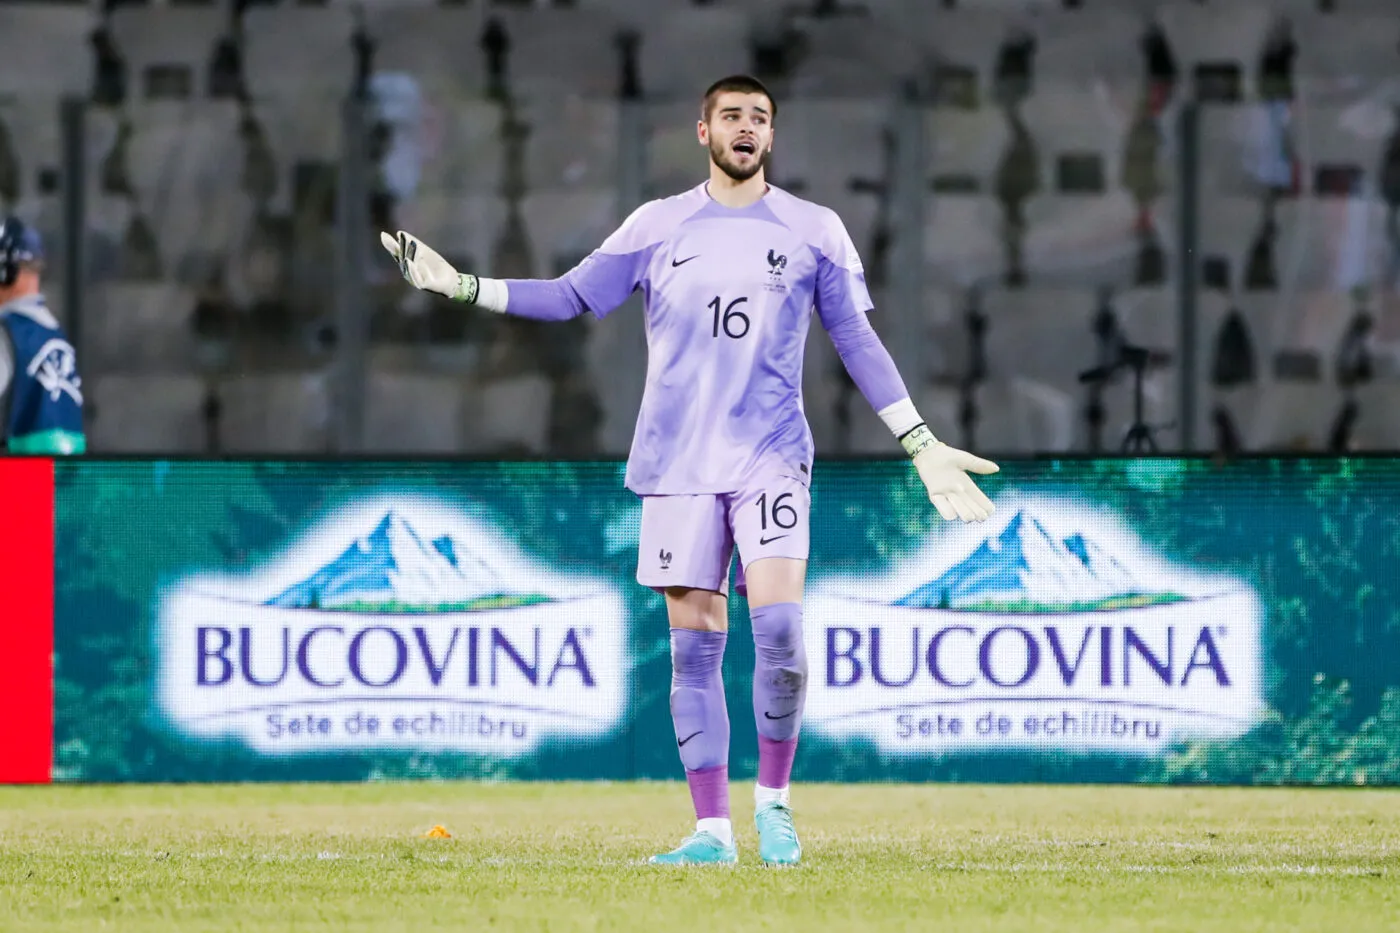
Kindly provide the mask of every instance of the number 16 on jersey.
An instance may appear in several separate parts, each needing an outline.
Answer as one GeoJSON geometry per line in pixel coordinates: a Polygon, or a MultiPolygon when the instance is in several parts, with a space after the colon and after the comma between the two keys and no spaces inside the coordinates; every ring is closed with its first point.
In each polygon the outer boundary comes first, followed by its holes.
{"type": "Polygon", "coordinates": [[[747,297],[735,298],[725,306],[717,295],[708,305],[713,311],[713,327],[712,336],[717,339],[722,333],[732,339],[741,339],[749,333],[750,321],[747,315],[737,309],[740,305],[749,302],[747,297]]]}

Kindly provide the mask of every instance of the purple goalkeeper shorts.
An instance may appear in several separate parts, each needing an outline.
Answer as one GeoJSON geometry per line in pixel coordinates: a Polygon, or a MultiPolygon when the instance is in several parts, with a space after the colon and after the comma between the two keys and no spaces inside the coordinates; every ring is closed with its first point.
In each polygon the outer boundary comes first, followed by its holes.
{"type": "Polygon", "coordinates": [[[733,552],[737,543],[740,560],[736,578],[736,591],[746,595],[744,567],[766,557],[808,559],[810,495],[807,485],[795,477],[770,475],[769,479],[753,481],[737,492],[721,494],[644,496],[643,500],[637,582],[663,592],[667,587],[690,587],[726,593],[733,552]]]}

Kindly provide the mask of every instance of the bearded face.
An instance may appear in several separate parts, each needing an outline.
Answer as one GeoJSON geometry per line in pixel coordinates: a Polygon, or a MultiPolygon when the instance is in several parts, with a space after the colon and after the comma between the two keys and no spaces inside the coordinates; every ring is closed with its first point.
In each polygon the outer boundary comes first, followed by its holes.
{"type": "Polygon", "coordinates": [[[740,182],[750,179],[766,168],[770,158],[773,135],[771,115],[771,104],[765,95],[734,92],[726,92],[716,96],[708,121],[699,125],[699,139],[708,149],[713,163],[729,177],[740,182]]]}

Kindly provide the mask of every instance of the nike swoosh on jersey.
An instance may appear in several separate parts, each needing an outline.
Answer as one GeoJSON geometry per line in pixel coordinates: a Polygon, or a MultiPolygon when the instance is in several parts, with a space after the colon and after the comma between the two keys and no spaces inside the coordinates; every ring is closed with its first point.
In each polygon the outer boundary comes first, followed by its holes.
{"type": "Polygon", "coordinates": [[[673,268],[683,265],[699,257],[699,254],[696,255],[683,260],[673,260],[671,264],[673,268]]]}
{"type": "Polygon", "coordinates": [[[798,711],[794,710],[794,711],[779,716],[775,716],[765,710],[764,714],[766,719],[771,720],[780,720],[792,717],[798,711]]]}
{"type": "Polygon", "coordinates": [[[786,534],[785,535],[781,535],[770,538],[760,538],[759,544],[762,546],[790,536],[786,534]]]}
{"type": "Polygon", "coordinates": [[[703,730],[700,730],[683,739],[678,739],[677,743],[678,747],[682,747],[691,740],[703,732],[703,730]]]}

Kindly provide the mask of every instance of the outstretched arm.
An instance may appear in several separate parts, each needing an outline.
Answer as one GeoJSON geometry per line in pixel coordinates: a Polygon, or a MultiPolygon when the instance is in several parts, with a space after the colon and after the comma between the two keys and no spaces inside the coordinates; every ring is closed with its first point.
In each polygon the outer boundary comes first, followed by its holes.
{"type": "Polygon", "coordinates": [[[395,236],[381,232],[381,242],[398,264],[405,279],[415,287],[495,312],[544,321],[569,320],[589,310],[600,319],[622,304],[640,283],[655,246],[647,246],[639,233],[639,220],[647,206],[643,205],[592,254],[562,277],[551,279],[492,279],[459,272],[429,245],[402,230],[395,236]]]}
{"type": "Polygon", "coordinates": [[[967,473],[990,474],[1000,470],[994,463],[948,446],[935,438],[917,411],[888,351],[872,328],[864,312],[852,310],[828,326],[828,331],[843,363],[855,384],[911,457],[934,505],[945,520],[983,521],[995,511],[992,502],[972,481],[967,473]]]}
{"type": "Polygon", "coordinates": [[[891,356],[872,327],[865,313],[851,309],[834,321],[824,320],[825,325],[843,365],[862,394],[876,411],[880,412],[900,401],[909,398],[909,394],[891,356]]]}
{"type": "Polygon", "coordinates": [[[912,459],[933,504],[945,520],[984,521],[995,509],[989,498],[975,484],[967,473],[992,474],[1000,468],[994,463],[948,446],[937,440],[918,413],[890,355],[869,323],[867,314],[872,304],[852,242],[837,220],[831,245],[834,256],[819,256],[816,302],[818,314],[851,378],[912,459]]]}

